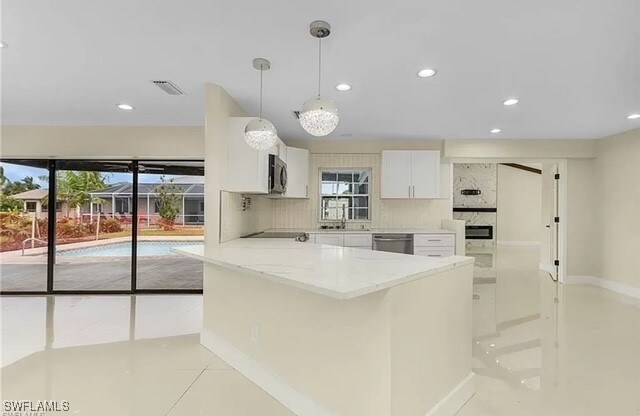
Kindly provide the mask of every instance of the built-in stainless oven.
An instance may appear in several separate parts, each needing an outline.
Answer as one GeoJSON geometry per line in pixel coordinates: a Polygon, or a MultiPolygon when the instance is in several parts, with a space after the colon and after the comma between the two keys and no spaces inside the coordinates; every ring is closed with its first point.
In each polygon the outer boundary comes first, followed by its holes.
{"type": "Polygon", "coordinates": [[[287,167],[285,162],[275,155],[269,153],[269,166],[268,185],[269,193],[277,193],[281,194],[286,192],[287,182],[287,167]]]}
{"type": "Polygon", "coordinates": [[[466,225],[465,229],[466,233],[466,239],[481,240],[493,240],[493,225],[466,225]]]}

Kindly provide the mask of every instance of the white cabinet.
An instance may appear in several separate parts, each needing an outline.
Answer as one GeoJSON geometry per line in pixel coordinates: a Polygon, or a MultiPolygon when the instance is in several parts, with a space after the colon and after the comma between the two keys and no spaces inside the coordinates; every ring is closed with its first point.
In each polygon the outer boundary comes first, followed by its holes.
{"type": "Polygon", "coordinates": [[[411,151],[382,151],[381,182],[381,198],[411,198],[411,151]]]}
{"type": "Polygon", "coordinates": [[[356,234],[346,233],[344,236],[344,246],[347,247],[361,248],[365,248],[372,249],[372,234],[356,234]]]}
{"type": "Polygon", "coordinates": [[[224,185],[223,190],[231,192],[254,193],[262,193],[266,194],[268,191],[268,160],[269,150],[258,151],[250,147],[246,142],[244,138],[244,133],[246,125],[256,117],[233,117],[229,119],[228,142],[227,167],[226,178],[224,185]]]}
{"type": "Polygon", "coordinates": [[[382,151],[381,184],[381,198],[414,198],[418,199],[435,198],[440,198],[440,151],[397,151],[382,151]]]}
{"type": "Polygon", "coordinates": [[[411,159],[412,197],[417,199],[436,198],[440,197],[440,151],[411,151],[411,159]]]}
{"type": "Polygon", "coordinates": [[[429,257],[444,257],[453,256],[455,253],[455,234],[414,234],[414,255],[417,255],[429,257]]]}
{"type": "Polygon", "coordinates": [[[286,156],[287,158],[287,166],[288,178],[287,189],[284,198],[309,198],[309,151],[305,149],[301,149],[290,147],[288,147],[286,156]]]}
{"type": "Polygon", "coordinates": [[[315,244],[322,244],[336,246],[344,246],[344,234],[324,233],[320,233],[315,235],[315,244]]]}

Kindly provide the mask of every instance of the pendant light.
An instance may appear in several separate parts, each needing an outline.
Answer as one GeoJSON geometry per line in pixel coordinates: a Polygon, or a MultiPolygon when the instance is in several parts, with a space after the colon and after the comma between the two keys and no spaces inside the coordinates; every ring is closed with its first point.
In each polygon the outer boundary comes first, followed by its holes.
{"type": "Polygon", "coordinates": [[[267,59],[261,58],[255,58],[253,61],[253,67],[260,71],[260,84],[259,107],[259,117],[248,123],[245,129],[245,140],[249,146],[257,150],[264,150],[274,146],[277,140],[277,131],[273,124],[269,121],[262,118],[262,97],[263,71],[270,70],[270,63],[267,59]]]}
{"type": "Polygon", "coordinates": [[[310,35],[318,39],[319,50],[318,69],[318,95],[306,101],[301,108],[299,115],[299,121],[304,130],[313,136],[320,137],[329,135],[337,126],[339,121],[338,110],[333,100],[321,96],[321,46],[322,39],[328,37],[331,29],[329,23],[320,20],[310,23],[310,35]]]}

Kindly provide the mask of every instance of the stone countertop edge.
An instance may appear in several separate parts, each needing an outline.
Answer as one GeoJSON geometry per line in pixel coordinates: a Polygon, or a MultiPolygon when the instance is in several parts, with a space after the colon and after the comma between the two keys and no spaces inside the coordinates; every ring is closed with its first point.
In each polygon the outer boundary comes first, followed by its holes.
{"type": "Polygon", "coordinates": [[[181,255],[226,268],[234,270],[239,270],[258,277],[263,277],[275,282],[339,300],[349,300],[387,289],[432,275],[474,263],[475,259],[471,257],[459,256],[454,256],[448,257],[449,262],[445,264],[439,264],[427,270],[397,278],[393,280],[377,283],[373,283],[369,285],[363,284],[363,287],[350,290],[340,291],[314,285],[309,283],[296,280],[275,274],[253,269],[240,265],[223,261],[200,254],[189,251],[189,247],[172,248],[171,251],[181,255]]]}

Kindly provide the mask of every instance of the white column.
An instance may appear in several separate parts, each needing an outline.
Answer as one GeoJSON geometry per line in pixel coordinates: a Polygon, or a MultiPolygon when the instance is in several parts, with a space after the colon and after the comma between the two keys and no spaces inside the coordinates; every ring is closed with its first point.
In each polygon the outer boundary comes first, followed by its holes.
{"type": "Polygon", "coordinates": [[[91,200],[90,203],[90,222],[92,225],[93,221],[93,208],[94,204],[91,200]]]}
{"type": "Polygon", "coordinates": [[[115,219],[115,194],[112,194],[112,210],[111,208],[112,214],[112,219],[115,219]]]}
{"type": "Polygon", "coordinates": [[[182,224],[184,227],[186,222],[185,219],[186,215],[185,210],[185,197],[183,193],[182,198],[182,224]]]}
{"type": "Polygon", "coordinates": [[[151,195],[147,194],[147,226],[150,227],[150,214],[151,216],[150,207],[150,196],[151,195]]]}

